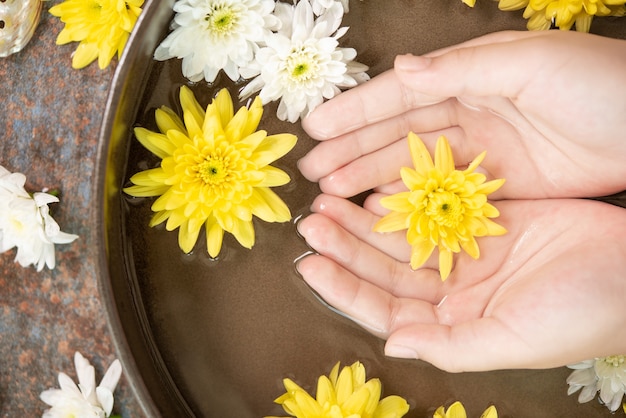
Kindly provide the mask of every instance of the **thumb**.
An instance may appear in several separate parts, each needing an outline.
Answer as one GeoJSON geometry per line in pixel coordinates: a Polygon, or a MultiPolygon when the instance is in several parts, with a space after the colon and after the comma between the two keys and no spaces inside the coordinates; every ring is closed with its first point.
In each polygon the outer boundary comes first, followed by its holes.
{"type": "Polygon", "coordinates": [[[492,318],[483,318],[476,320],[454,325],[432,324],[416,324],[401,328],[390,335],[385,346],[385,355],[391,357],[420,359],[432,364],[438,368],[450,372],[481,371],[535,367],[542,362],[537,357],[536,350],[532,350],[524,341],[520,341],[519,337],[512,333],[498,321],[492,318]]]}

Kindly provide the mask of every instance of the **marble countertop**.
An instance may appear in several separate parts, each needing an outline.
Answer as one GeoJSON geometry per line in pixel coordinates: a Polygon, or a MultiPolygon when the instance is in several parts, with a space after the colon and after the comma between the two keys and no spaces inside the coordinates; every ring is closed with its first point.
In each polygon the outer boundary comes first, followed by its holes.
{"type": "MultiPolygon", "coordinates": [[[[37,272],[34,267],[24,268],[14,262],[15,252],[10,251],[0,255],[0,417],[40,417],[48,406],[39,399],[39,394],[45,389],[58,387],[58,372],[64,372],[75,379],[73,360],[75,351],[80,351],[95,367],[98,382],[116,356],[99,293],[95,267],[96,254],[90,219],[95,200],[91,184],[95,163],[99,132],[106,100],[117,62],[116,57],[108,68],[101,71],[95,63],[82,70],[71,69],[71,55],[77,43],[57,47],[55,40],[63,25],[59,19],[49,14],[48,9],[62,0],[44,1],[40,24],[29,44],[19,53],[0,59],[0,96],[2,103],[0,118],[3,136],[0,142],[0,164],[10,171],[24,173],[27,178],[26,189],[31,193],[47,188],[60,190],[60,203],[51,204],[51,213],[63,231],[80,235],[79,239],[70,244],[56,246],[56,269],[37,272]]],[[[127,417],[140,417],[144,416],[123,374],[115,392],[114,413],[127,417]]]]}

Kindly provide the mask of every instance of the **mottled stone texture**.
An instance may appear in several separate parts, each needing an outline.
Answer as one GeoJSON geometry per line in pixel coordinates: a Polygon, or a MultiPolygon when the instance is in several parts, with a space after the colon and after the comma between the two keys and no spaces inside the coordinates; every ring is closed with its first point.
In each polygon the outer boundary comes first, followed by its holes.
{"type": "MultiPolygon", "coordinates": [[[[39,394],[47,388],[58,387],[57,374],[62,370],[74,378],[73,353],[79,350],[94,364],[98,381],[115,356],[97,284],[94,264],[97,257],[90,235],[90,218],[95,198],[91,190],[91,178],[94,170],[99,131],[107,95],[117,60],[108,69],[100,70],[95,62],[83,71],[71,69],[71,55],[77,44],[57,46],[55,40],[63,25],[47,11],[62,0],[45,1],[40,24],[29,44],[21,52],[0,60],[0,126],[2,133],[0,144],[0,164],[9,170],[25,173],[27,177],[27,190],[34,192],[46,188],[59,190],[61,202],[50,206],[52,214],[64,231],[81,235],[74,243],[57,246],[57,267],[51,271],[46,269],[39,273],[33,268],[24,268],[14,263],[14,251],[0,255],[0,417],[40,417],[47,406],[39,400],[39,394]]],[[[143,417],[142,413],[123,376],[115,393],[114,412],[125,417],[143,417]]]]}

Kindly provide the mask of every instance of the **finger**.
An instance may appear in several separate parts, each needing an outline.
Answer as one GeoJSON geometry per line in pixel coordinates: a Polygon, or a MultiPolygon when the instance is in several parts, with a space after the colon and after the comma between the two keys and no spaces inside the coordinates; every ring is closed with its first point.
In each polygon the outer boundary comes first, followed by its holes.
{"type": "Polygon", "coordinates": [[[380,218],[367,210],[358,206],[351,202],[345,199],[330,195],[322,194],[315,198],[311,206],[311,210],[316,213],[323,215],[351,234],[355,238],[364,242],[378,250],[383,252],[398,261],[405,263],[410,262],[410,253],[411,249],[406,240],[406,236],[404,232],[385,234],[378,233],[373,231],[374,226],[380,218]]]}
{"type": "Polygon", "coordinates": [[[418,133],[438,131],[457,125],[457,105],[456,100],[448,100],[438,104],[408,111],[397,116],[336,137],[322,142],[301,159],[298,163],[298,168],[307,179],[314,182],[355,160],[405,138],[409,131],[418,133]]]}
{"type": "MultiPolygon", "coordinates": [[[[303,119],[302,126],[314,139],[323,140],[336,137],[367,125],[394,117],[414,108],[416,102],[423,106],[441,102],[452,96],[446,96],[439,93],[432,95],[409,92],[404,84],[399,80],[395,71],[390,70],[355,88],[342,93],[331,100],[321,105],[307,117],[303,119]]],[[[543,34],[537,33],[508,31],[491,34],[433,52],[427,55],[434,56],[445,54],[456,49],[495,43],[507,43],[514,40],[535,37],[543,34]]],[[[494,68],[501,68],[499,63],[494,68]]],[[[444,85],[451,80],[444,80],[444,85]]]]}
{"type": "MultiPolygon", "coordinates": [[[[436,56],[423,56],[403,55],[396,57],[394,69],[398,79],[410,90],[404,102],[413,107],[421,105],[425,96],[434,95],[449,97],[476,96],[498,96],[512,98],[517,98],[546,61],[537,53],[537,45],[532,38],[517,40],[513,49],[508,42],[495,43],[457,48],[436,56]]],[[[424,104],[430,104],[428,100],[424,104]]]]}
{"type": "Polygon", "coordinates": [[[426,321],[434,322],[436,319],[433,314],[433,305],[425,301],[397,298],[369,282],[362,280],[329,258],[318,255],[309,255],[298,262],[298,270],[309,286],[320,295],[322,299],[358,324],[379,337],[385,338],[396,329],[400,329],[415,321],[415,317],[426,321]]]}
{"type": "MultiPolygon", "coordinates": [[[[342,197],[351,197],[363,192],[400,179],[400,167],[413,167],[407,141],[402,140],[351,162],[318,181],[322,192],[342,197]]],[[[450,141],[453,151],[453,155],[465,155],[464,147],[453,147],[464,136],[462,129],[456,127],[433,133],[427,133],[419,136],[429,148],[434,149],[434,145],[438,136],[445,135],[450,141]]]]}
{"type": "MultiPolygon", "coordinates": [[[[302,120],[302,126],[309,135],[315,139],[324,140],[342,135],[362,127],[391,118],[412,109],[411,103],[405,101],[406,88],[399,80],[392,69],[355,88],[347,91],[318,107],[308,116],[302,120]]],[[[436,104],[446,99],[442,97],[428,97],[421,95],[419,99],[421,103],[436,104]]]]}
{"type": "MultiPolygon", "coordinates": [[[[427,262],[436,268],[426,267],[414,271],[410,269],[409,264],[399,262],[384,252],[380,251],[346,231],[329,218],[320,214],[313,214],[301,221],[298,225],[298,231],[312,248],[320,254],[332,260],[356,276],[395,296],[402,297],[409,297],[427,300],[432,303],[437,303],[441,298],[440,294],[442,285],[436,266],[436,256],[427,262]]],[[[380,233],[380,240],[398,241],[395,237],[391,239],[380,233]]],[[[401,247],[406,248],[405,241],[401,247]]]]}

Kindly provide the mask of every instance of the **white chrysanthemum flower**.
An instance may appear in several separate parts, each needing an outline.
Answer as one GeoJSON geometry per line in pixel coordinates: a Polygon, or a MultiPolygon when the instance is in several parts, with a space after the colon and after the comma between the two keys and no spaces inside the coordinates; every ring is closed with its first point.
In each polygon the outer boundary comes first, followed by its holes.
{"type": "Polygon", "coordinates": [[[313,12],[318,16],[320,15],[330,8],[335,2],[339,2],[342,6],[345,14],[349,12],[349,0],[311,0],[311,4],[313,12]]]}
{"type": "Polygon", "coordinates": [[[17,248],[16,260],[21,266],[26,267],[32,264],[40,271],[47,265],[50,269],[55,268],[55,261],[54,244],[65,244],[73,241],[79,236],[62,232],[58,224],[49,214],[48,204],[60,201],[57,197],[41,192],[29,195],[24,188],[26,177],[20,173],[11,173],[0,165],[0,253],[17,248]]]}
{"type": "Polygon", "coordinates": [[[220,70],[224,71],[231,80],[236,81],[240,78],[240,67],[247,66],[254,56],[264,38],[265,34],[277,29],[280,22],[272,13],[275,5],[274,0],[178,0],[173,7],[176,14],[172,23],[173,32],[158,46],[154,54],[154,58],[161,61],[176,57],[182,59],[182,74],[192,81],[199,81],[204,78],[207,82],[213,82],[220,70]]]}
{"type": "Polygon", "coordinates": [[[594,398],[598,391],[600,392],[600,400],[613,412],[617,410],[622,403],[623,397],[626,391],[626,355],[617,355],[587,360],[567,367],[574,370],[567,379],[568,387],[568,396],[582,389],[578,399],[580,403],[588,402],[594,398]]]}
{"type": "Polygon", "coordinates": [[[119,360],[115,360],[107,370],[100,384],[96,387],[94,366],[77,351],[74,358],[78,381],[78,385],[68,376],[64,373],[59,373],[58,381],[61,389],[51,389],[43,391],[40,396],[41,400],[52,407],[44,412],[43,418],[94,417],[102,418],[110,416],[114,402],[113,393],[121,375],[122,369],[119,360]]]}
{"type": "Polygon", "coordinates": [[[308,0],[301,0],[294,6],[280,2],[276,5],[275,14],[283,23],[280,30],[267,36],[265,42],[267,46],[260,49],[250,67],[242,70],[242,76],[248,78],[256,76],[240,93],[240,98],[246,98],[260,90],[259,96],[264,104],[280,99],[277,113],[278,119],[293,122],[305,116],[325,100],[333,97],[339,93],[341,88],[349,88],[370,79],[365,72],[369,67],[354,61],[357,52],[352,48],[338,48],[338,39],[348,31],[347,27],[339,28],[343,15],[343,8],[339,2],[334,2],[331,7],[316,19],[308,0]]]}

